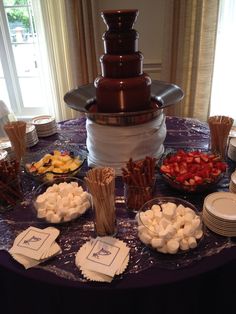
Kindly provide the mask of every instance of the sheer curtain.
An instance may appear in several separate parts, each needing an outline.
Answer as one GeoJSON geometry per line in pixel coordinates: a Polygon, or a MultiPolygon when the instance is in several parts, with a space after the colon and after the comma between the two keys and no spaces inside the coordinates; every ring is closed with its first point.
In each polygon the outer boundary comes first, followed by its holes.
{"type": "Polygon", "coordinates": [[[71,109],[65,104],[63,98],[66,92],[80,85],[88,84],[93,81],[97,74],[97,63],[96,48],[94,43],[96,25],[92,22],[96,20],[93,17],[94,12],[93,8],[94,2],[89,0],[59,0],[55,1],[49,0],[39,0],[34,3],[38,5],[37,12],[41,12],[41,17],[43,22],[44,34],[49,60],[49,64],[52,81],[52,87],[54,99],[54,108],[57,121],[73,118],[79,113],[71,109]]]}
{"type": "Polygon", "coordinates": [[[236,0],[220,0],[220,4],[218,24],[218,28],[216,46],[216,50],[214,70],[212,92],[211,102],[210,115],[225,115],[233,117],[236,125],[236,108],[235,85],[236,61],[236,43],[235,39],[236,23],[236,0]]]}
{"type": "Polygon", "coordinates": [[[218,0],[175,0],[169,2],[169,6],[167,19],[172,20],[172,24],[170,24],[167,36],[172,40],[166,42],[164,48],[162,79],[178,85],[183,89],[185,96],[181,104],[171,107],[167,110],[167,114],[180,116],[197,118],[206,122],[209,112],[212,77],[214,60],[216,32],[217,28],[218,6],[218,0]]]}

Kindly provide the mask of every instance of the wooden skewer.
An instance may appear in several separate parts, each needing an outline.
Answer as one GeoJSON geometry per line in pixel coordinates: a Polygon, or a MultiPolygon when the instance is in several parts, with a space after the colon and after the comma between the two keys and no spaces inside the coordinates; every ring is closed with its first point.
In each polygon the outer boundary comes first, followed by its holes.
{"type": "Polygon", "coordinates": [[[88,188],[92,196],[95,210],[95,225],[97,234],[101,236],[114,234],[115,222],[115,204],[114,200],[115,182],[115,173],[114,169],[107,167],[98,167],[88,171],[85,178],[88,188]]]}

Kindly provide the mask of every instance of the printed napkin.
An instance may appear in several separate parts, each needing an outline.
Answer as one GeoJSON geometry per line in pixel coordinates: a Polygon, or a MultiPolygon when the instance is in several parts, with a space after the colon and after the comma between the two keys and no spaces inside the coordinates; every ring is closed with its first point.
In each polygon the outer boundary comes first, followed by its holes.
{"type": "Polygon", "coordinates": [[[124,242],[115,238],[109,237],[97,237],[96,239],[92,239],[84,244],[77,253],[75,262],[77,266],[81,271],[84,277],[88,279],[88,280],[106,282],[111,282],[115,275],[120,275],[126,268],[128,264],[129,260],[129,250],[130,250],[124,242]]]}
{"type": "Polygon", "coordinates": [[[59,245],[55,241],[59,234],[59,230],[53,227],[50,227],[43,229],[36,228],[31,226],[19,234],[14,241],[13,245],[9,251],[13,258],[23,265],[27,269],[33,267],[39,264],[60,253],[61,253],[61,249],[59,245]]]}

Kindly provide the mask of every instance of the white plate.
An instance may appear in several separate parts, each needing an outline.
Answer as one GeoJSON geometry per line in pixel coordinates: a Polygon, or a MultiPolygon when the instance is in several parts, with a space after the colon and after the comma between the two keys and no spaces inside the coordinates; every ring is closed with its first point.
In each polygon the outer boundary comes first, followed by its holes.
{"type": "Polygon", "coordinates": [[[214,225],[218,228],[224,229],[228,230],[227,229],[231,230],[236,231],[236,221],[227,221],[216,218],[213,216],[211,216],[204,208],[203,213],[203,217],[205,218],[214,225]]]}
{"type": "Polygon", "coordinates": [[[31,124],[27,124],[26,127],[26,134],[29,133],[34,132],[36,130],[35,126],[31,124]]]}
{"type": "Polygon", "coordinates": [[[36,125],[39,125],[51,123],[56,119],[54,118],[53,117],[48,115],[43,115],[45,116],[41,116],[35,117],[32,119],[32,123],[36,125]]]}
{"type": "Polygon", "coordinates": [[[231,175],[231,180],[236,186],[236,171],[234,171],[231,175]]]}
{"type": "Polygon", "coordinates": [[[7,154],[8,154],[6,150],[0,150],[0,160],[2,160],[6,158],[7,154]]]}
{"type": "Polygon", "coordinates": [[[204,205],[207,211],[217,217],[228,220],[236,220],[236,194],[228,192],[217,192],[210,194],[205,198],[204,205]]]}
{"type": "Polygon", "coordinates": [[[234,148],[236,149],[236,136],[235,138],[231,138],[230,141],[229,145],[234,148]]]}

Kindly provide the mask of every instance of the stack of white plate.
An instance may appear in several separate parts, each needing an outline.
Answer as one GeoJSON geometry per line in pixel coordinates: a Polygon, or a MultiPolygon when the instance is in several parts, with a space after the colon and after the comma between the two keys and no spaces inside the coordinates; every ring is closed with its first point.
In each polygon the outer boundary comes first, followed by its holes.
{"type": "Polygon", "coordinates": [[[27,122],[26,129],[26,147],[31,147],[37,144],[39,140],[38,137],[35,126],[31,124],[28,124],[27,122]]]}
{"type": "Polygon", "coordinates": [[[216,192],[211,194],[210,194],[205,198],[203,208],[203,220],[205,224],[208,228],[214,232],[223,236],[234,237],[236,236],[236,194],[228,192],[216,192]]]}
{"type": "Polygon", "coordinates": [[[4,150],[0,149],[0,160],[4,160],[7,156],[8,154],[6,150],[4,150]]]}
{"type": "Polygon", "coordinates": [[[4,138],[0,138],[0,150],[6,150],[8,153],[11,152],[12,149],[11,144],[11,143],[8,137],[2,137],[4,138]]]}
{"type": "Polygon", "coordinates": [[[57,127],[55,119],[54,117],[47,115],[43,115],[45,116],[38,116],[33,118],[31,123],[36,127],[36,132],[37,130],[38,137],[45,137],[50,136],[56,133],[57,133],[57,127]]]}
{"type": "Polygon", "coordinates": [[[234,138],[231,138],[229,142],[228,153],[228,157],[234,161],[236,161],[236,137],[232,137],[234,138]]]}
{"type": "Polygon", "coordinates": [[[231,178],[229,186],[229,191],[233,193],[236,193],[236,171],[231,174],[231,178]]]}

